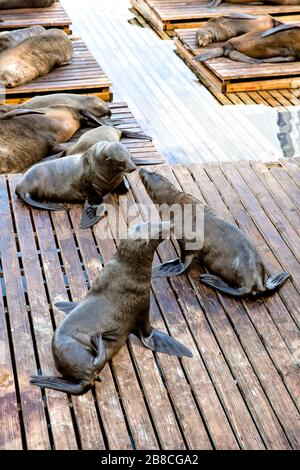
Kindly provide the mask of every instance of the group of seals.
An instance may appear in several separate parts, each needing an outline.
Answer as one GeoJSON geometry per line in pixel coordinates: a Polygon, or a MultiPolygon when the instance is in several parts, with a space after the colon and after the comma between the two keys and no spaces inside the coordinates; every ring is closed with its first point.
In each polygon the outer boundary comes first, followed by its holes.
{"type": "Polygon", "coordinates": [[[73,55],[73,49],[72,42],[66,33],[59,29],[49,29],[33,37],[29,37],[15,46],[3,52],[0,56],[0,80],[5,87],[12,88],[29,82],[41,76],[48,74],[53,68],[70,63],[73,55]]]}
{"type": "Polygon", "coordinates": [[[0,9],[8,9],[29,8],[41,8],[48,7],[54,4],[56,0],[0,0],[0,9]]]}
{"type": "Polygon", "coordinates": [[[166,178],[156,173],[141,169],[140,174],[143,183],[151,199],[160,206],[166,203],[169,207],[176,204],[183,208],[187,205],[191,207],[199,204],[203,207],[204,215],[204,238],[202,248],[194,250],[186,250],[186,238],[178,239],[181,252],[181,258],[163,264],[155,268],[153,272],[153,277],[169,277],[181,274],[197,259],[203,261],[206,266],[213,274],[201,274],[201,279],[204,283],[211,286],[224,293],[238,297],[259,294],[277,289],[288,279],[289,274],[285,272],[275,274],[266,280],[263,262],[255,247],[239,228],[220,217],[206,205],[192,196],[180,191],[166,178]]]}
{"type": "Polygon", "coordinates": [[[65,210],[64,206],[43,201],[50,201],[66,203],[86,203],[80,228],[88,228],[95,224],[105,213],[105,207],[103,199],[106,194],[113,192],[124,185],[123,181],[126,173],[130,173],[136,169],[129,152],[124,145],[118,142],[112,142],[102,141],[92,146],[86,153],[69,156],[35,165],[25,173],[16,188],[16,194],[25,202],[33,207],[50,210],[65,210]]]}
{"type": "Polygon", "coordinates": [[[262,32],[251,32],[238,37],[233,38],[227,41],[221,46],[195,56],[194,60],[202,62],[214,58],[224,56],[237,61],[253,64],[290,62],[299,60],[300,56],[300,22],[293,24],[282,24],[262,32]]]}
{"type": "Polygon", "coordinates": [[[100,380],[97,375],[108,361],[117,354],[131,333],[137,336],[145,347],[151,350],[181,357],[185,356],[192,357],[192,353],[183,345],[171,337],[162,332],[155,330],[151,325],[149,316],[150,302],[151,273],[152,263],[155,251],[162,240],[169,236],[171,226],[170,222],[155,222],[141,224],[129,230],[127,239],[122,240],[116,254],[101,272],[86,296],[80,303],[59,302],[55,305],[68,315],[55,332],[52,344],[53,356],[57,370],[61,373],[63,377],[36,376],[32,377],[31,383],[36,386],[49,388],[75,395],[80,395],[88,391],[94,385],[95,381],[100,380]]]}

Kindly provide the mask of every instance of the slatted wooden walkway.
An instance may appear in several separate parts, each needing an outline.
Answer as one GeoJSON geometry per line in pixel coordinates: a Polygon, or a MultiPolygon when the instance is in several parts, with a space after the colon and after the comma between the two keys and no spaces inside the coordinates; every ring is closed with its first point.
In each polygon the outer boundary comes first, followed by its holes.
{"type": "Polygon", "coordinates": [[[61,3],[59,1],[50,7],[46,8],[28,9],[0,10],[0,18],[3,20],[0,24],[0,30],[6,30],[24,28],[30,27],[36,25],[40,25],[46,28],[56,28],[63,29],[67,34],[71,34],[71,20],[61,3]]]}
{"type": "Polygon", "coordinates": [[[112,94],[110,90],[111,82],[82,40],[73,38],[73,58],[70,65],[59,67],[55,69],[47,75],[39,78],[16,88],[6,89],[6,103],[10,104],[23,102],[37,95],[62,92],[92,94],[98,96],[104,100],[108,100],[112,98],[112,94]]]}
{"type": "Polygon", "coordinates": [[[254,14],[270,14],[275,16],[288,17],[294,17],[294,20],[299,21],[300,5],[292,6],[261,5],[251,4],[246,5],[234,4],[222,4],[218,7],[214,8],[208,8],[208,0],[138,0],[130,0],[133,8],[145,18],[158,33],[166,32],[170,36],[174,36],[174,30],[180,28],[189,28],[198,27],[204,21],[216,16],[232,13],[234,12],[254,14]]]}
{"type": "MultiPolygon", "coordinates": [[[[102,373],[102,383],[83,397],[71,397],[48,390],[43,393],[29,384],[29,376],[37,371],[50,374],[55,372],[50,349],[53,330],[64,316],[51,306],[58,300],[78,300],[83,297],[90,283],[115,251],[118,242],[111,237],[104,238],[99,234],[115,232],[110,217],[101,221],[94,231],[80,231],[79,226],[81,207],[76,207],[68,213],[50,213],[25,208],[14,196],[14,188],[20,176],[0,177],[0,251],[1,255],[0,336],[0,449],[105,449],[211,449],[287,449],[300,447],[300,423],[299,418],[300,396],[299,378],[300,350],[299,203],[300,169],[296,164],[284,162],[269,166],[259,163],[242,163],[217,166],[157,167],[158,171],[168,176],[175,184],[198,197],[203,198],[223,216],[239,225],[255,242],[264,259],[268,272],[287,269],[292,277],[277,294],[265,300],[239,302],[219,295],[199,282],[199,267],[192,268],[188,274],[171,280],[157,279],[152,283],[151,312],[153,325],[175,336],[193,351],[194,358],[181,360],[144,349],[133,336],[102,373]]],[[[150,202],[136,172],[130,176],[131,191],[128,196],[129,204],[150,202]]],[[[175,256],[174,247],[168,241],[159,250],[154,262],[175,256]]],[[[121,202],[121,222],[127,224],[124,198],[121,202]]],[[[137,206],[135,221],[147,217],[137,206]]],[[[108,197],[110,203],[117,205],[117,198],[108,197]]]]}

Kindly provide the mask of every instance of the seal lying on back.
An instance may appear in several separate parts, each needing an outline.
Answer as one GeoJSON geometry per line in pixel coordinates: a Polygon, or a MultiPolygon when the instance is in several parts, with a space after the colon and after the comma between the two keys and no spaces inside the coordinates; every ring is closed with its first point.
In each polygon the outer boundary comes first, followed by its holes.
{"type": "Polygon", "coordinates": [[[0,9],[7,9],[28,8],[39,8],[48,7],[54,4],[56,0],[0,0],[0,9]]]}
{"type": "Polygon", "coordinates": [[[30,37],[34,37],[46,31],[42,26],[31,26],[33,27],[9,31],[0,32],[0,53],[17,45],[26,39],[30,37]]]}
{"type": "Polygon", "coordinates": [[[197,30],[196,34],[197,44],[201,47],[205,46],[213,42],[223,42],[234,37],[242,35],[251,32],[259,32],[267,30],[280,25],[280,22],[268,15],[252,15],[240,13],[233,13],[225,16],[221,16],[209,19],[202,27],[197,30]]]}
{"type": "Polygon", "coordinates": [[[73,155],[35,165],[25,173],[16,188],[16,193],[23,201],[32,206],[40,209],[55,210],[65,210],[64,206],[52,203],[52,201],[65,203],[86,203],[81,224],[81,228],[88,228],[95,224],[105,213],[105,206],[103,202],[103,196],[116,190],[123,181],[125,174],[134,171],[136,168],[126,147],[119,143],[99,142],[82,155],[73,155]],[[46,203],[38,201],[51,201],[46,203]]]}
{"type": "Polygon", "coordinates": [[[178,259],[159,265],[153,272],[153,277],[169,277],[183,273],[191,264],[194,260],[199,259],[204,262],[209,271],[215,274],[204,274],[200,276],[203,282],[227,294],[239,297],[251,294],[256,295],[279,288],[290,276],[285,272],[275,274],[265,281],[265,270],[262,260],[255,247],[240,229],[220,217],[206,205],[192,196],[180,191],[166,178],[158,174],[149,172],[141,168],[140,175],[143,183],[151,199],[160,206],[166,203],[169,207],[176,204],[183,208],[187,205],[191,207],[201,204],[204,212],[204,236],[202,247],[196,250],[187,250],[185,238],[178,240],[181,251],[182,262],[178,259]]]}
{"type": "Polygon", "coordinates": [[[53,68],[70,63],[73,53],[73,48],[71,40],[62,30],[56,29],[50,29],[34,37],[28,38],[16,46],[3,52],[0,56],[0,79],[4,86],[11,88],[27,83],[41,76],[48,74],[53,68]]]}
{"type": "Polygon", "coordinates": [[[171,226],[170,222],[154,222],[139,225],[129,229],[127,239],[122,240],[117,252],[99,275],[86,297],[78,304],[66,302],[59,302],[54,304],[68,315],[59,326],[55,333],[52,344],[53,356],[57,370],[61,373],[63,377],[36,376],[32,377],[31,384],[77,395],[85,393],[91,388],[98,379],[97,375],[108,361],[117,354],[131,333],[137,336],[145,347],[151,350],[181,357],[185,356],[192,357],[192,353],[183,345],[171,337],[154,329],[151,325],[149,316],[150,302],[151,270],[154,253],[161,241],[169,236],[171,226]]]}
{"type": "Polygon", "coordinates": [[[290,62],[299,60],[300,56],[300,23],[288,24],[281,25],[263,32],[256,33],[250,33],[231,39],[224,43],[222,47],[211,49],[205,53],[195,56],[194,60],[202,62],[214,58],[224,56],[237,61],[253,64],[268,63],[290,62]]]}
{"type": "Polygon", "coordinates": [[[38,110],[15,109],[6,113],[0,115],[0,173],[12,173],[21,172],[25,170],[31,165],[50,155],[55,154],[63,155],[64,151],[59,144],[68,141],[77,131],[83,123],[92,122],[98,124],[98,120],[85,111],[76,109],[70,106],[64,106],[60,105],[38,110]]]}
{"type": "Polygon", "coordinates": [[[300,0],[263,0],[259,1],[255,0],[213,0],[209,3],[208,7],[216,7],[223,3],[243,4],[260,3],[264,4],[281,5],[298,5],[300,4],[300,0]]]}

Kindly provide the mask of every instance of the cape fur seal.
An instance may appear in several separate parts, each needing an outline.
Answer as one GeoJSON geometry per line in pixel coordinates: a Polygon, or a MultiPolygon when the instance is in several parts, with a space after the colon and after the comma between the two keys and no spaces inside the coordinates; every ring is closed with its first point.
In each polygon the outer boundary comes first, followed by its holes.
{"type": "Polygon", "coordinates": [[[229,40],[223,44],[223,46],[208,50],[208,51],[195,57],[194,60],[199,61],[205,61],[214,58],[224,56],[237,61],[253,64],[289,62],[299,60],[300,56],[300,22],[293,24],[284,24],[262,32],[248,33],[238,37],[229,40]]]}
{"type": "Polygon", "coordinates": [[[73,53],[73,48],[71,40],[62,30],[56,29],[50,29],[34,37],[28,38],[16,46],[5,51],[0,56],[0,81],[8,88],[16,87],[29,82],[41,76],[48,74],[53,68],[70,63],[73,53]]]}
{"type": "Polygon", "coordinates": [[[114,191],[123,181],[125,174],[134,171],[136,167],[131,159],[131,155],[124,145],[119,143],[99,142],[92,147],[84,154],[73,155],[35,165],[24,174],[21,181],[16,187],[16,194],[26,203],[36,208],[50,210],[64,210],[65,206],[52,202],[71,203],[86,203],[81,224],[81,228],[88,228],[95,224],[105,213],[105,206],[103,199],[105,195],[114,191]]]}
{"type": "Polygon", "coordinates": [[[0,53],[15,46],[23,41],[28,38],[36,36],[46,31],[44,27],[40,26],[33,26],[31,27],[17,30],[0,32],[0,53]]]}
{"type": "Polygon", "coordinates": [[[56,0],[0,0],[0,9],[7,9],[28,8],[39,8],[48,7],[54,4],[56,0]]]}
{"type": "Polygon", "coordinates": [[[300,0],[263,0],[259,1],[257,0],[212,0],[208,5],[208,7],[216,7],[223,3],[244,4],[258,3],[276,5],[298,5],[300,4],[300,0]]]}
{"type": "Polygon", "coordinates": [[[97,375],[108,361],[117,354],[131,333],[137,336],[145,347],[151,350],[181,357],[185,356],[192,357],[192,353],[183,345],[171,337],[155,329],[151,325],[149,315],[150,304],[151,270],[154,253],[160,243],[170,235],[171,222],[154,222],[139,225],[129,229],[127,239],[121,240],[118,251],[100,273],[86,296],[80,303],[61,302],[55,303],[56,307],[65,312],[67,316],[55,332],[52,344],[53,357],[57,369],[63,377],[33,376],[30,383],[37,386],[49,388],[77,395],[87,392],[98,379],[97,375]]]}
{"type": "Polygon", "coordinates": [[[153,272],[153,277],[169,277],[181,274],[189,267],[194,260],[200,259],[213,274],[203,274],[199,277],[206,284],[215,288],[220,291],[233,296],[240,297],[251,294],[256,295],[277,289],[288,279],[289,274],[285,272],[275,274],[265,281],[265,270],[262,260],[255,247],[239,228],[220,217],[205,204],[190,195],[180,191],[166,178],[158,174],[149,172],[141,168],[140,175],[143,183],[151,199],[159,205],[166,204],[170,206],[176,204],[182,207],[186,205],[192,207],[200,204],[204,211],[204,236],[202,248],[198,250],[186,250],[186,240],[183,238],[178,241],[181,251],[181,260],[177,259],[163,264],[155,268],[153,272]]]}
{"type": "Polygon", "coordinates": [[[202,47],[214,42],[223,42],[234,37],[242,35],[251,32],[258,32],[267,30],[280,25],[282,23],[268,15],[252,15],[240,13],[234,13],[227,15],[209,19],[203,26],[196,31],[197,44],[202,47]]]}
{"type": "Polygon", "coordinates": [[[63,155],[64,151],[59,144],[67,141],[75,134],[82,124],[88,121],[98,124],[98,120],[84,110],[79,110],[72,107],[60,105],[38,110],[14,109],[6,113],[0,114],[0,173],[12,173],[21,172],[49,155],[58,154],[57,156],[63,155]]]}

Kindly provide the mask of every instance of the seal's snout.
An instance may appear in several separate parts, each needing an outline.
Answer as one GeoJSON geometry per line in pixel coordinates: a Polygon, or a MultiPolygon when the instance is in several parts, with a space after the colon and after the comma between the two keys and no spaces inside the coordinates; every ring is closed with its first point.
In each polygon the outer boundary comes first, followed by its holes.
{"type": "Polygon", "coordinates": [[[109,107],[106,114],[109,118],[110,117],[112,116],[112,112],[110,108],[109,107]]]}
{"type": "Polygon", "coordinates": [[[137,167],[136,166],[132,160],[131,160],[129,161],[128,162],[128,163],[126,167],[126,171],[127,173],[131,173],[135,171],[137,167]]]}

